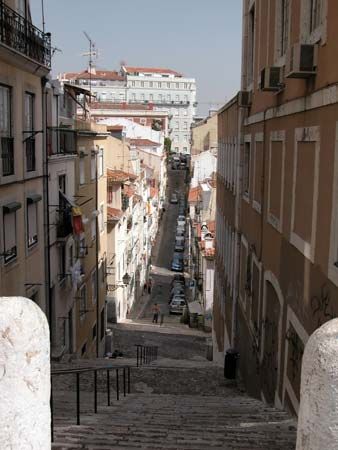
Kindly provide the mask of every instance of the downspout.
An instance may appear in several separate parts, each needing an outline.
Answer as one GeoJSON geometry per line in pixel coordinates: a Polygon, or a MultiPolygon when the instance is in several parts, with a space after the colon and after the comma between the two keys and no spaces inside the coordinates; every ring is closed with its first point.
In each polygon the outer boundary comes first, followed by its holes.
{"type": "Polygon", "coordinates": [[[47,92],[46,87],[48,79],[45,77],[41,79],[42,95],[42,124],[43,134],[42,139],[43,145],[42,144],[43,157],[43,194],[45,207],[44,216],[45,244],[45,276],[46,282],[45,287],[46,305],[48,312],[48,319],[50,331],[50,337],[51,349],[54,341],[53,318],[53,310],[51,286],[51,268],[50,245],[50,227],[49,208],[50,210],[49,201],[49,183],[47,145],[47,92]]]}
{"type": "MultiPolygon", "coordinates": [[[[99,318],[100,320],[99,303],[100,298],[99,289],[99,265],[98,261],[99,249],[99,242],[98,244],[99,236],[98,215],[97,213],[95,218],[96,224],[96,238],[95,242],[96,264],[96,304],[96,320],[97,325],[96,348],[96,353],[97,359],[99,356],[99,337],[101,336],[99,318]]],[[[98,212],[98,181],[97,154],[99,153],[95,153],[95,163],[96,161],[95,168],[95,208],[98,212]]],[[[106,324],[102,323],[101,327],[106,324]]]]}

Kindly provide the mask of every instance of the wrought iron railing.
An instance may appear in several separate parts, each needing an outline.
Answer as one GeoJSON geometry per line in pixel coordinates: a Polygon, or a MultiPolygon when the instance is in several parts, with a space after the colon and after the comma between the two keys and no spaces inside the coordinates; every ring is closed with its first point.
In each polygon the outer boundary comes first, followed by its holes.
{"type": "Polygon", "coordinates": [[[51,37],[49,33],[44,33],[33,25],[32,23],[5,4],[3,0],[0,0],[0,42],[30,58],[43,66],[50,68],[51,66],[51,37]]]}
{"type": "Polygon", "coordinates": [[[35,139],[33,138],[28,138],[25,140],[26,154],[26,170],[29,171],[35,171],[36,169],[36,165],[35,146],[35,139]]]}
{"type": "Polygon", "coordinates": [[[137,367],[150,364],[153,361],[157,359],[158,351],[158,347],[156,346],[146,346],[138,344],[136,344],[137,353],[136,357],[137,361],[137,367]]]}
{"type": "Polygon", "coordinates": [[[14,139],[9,137],[2,137],[1,140],[1,147],[2,169],[2,176],[9,176],[14,174],[14,139]]]}
{"type": "Polygon", "coordinates": [[[55,376],[75,374],[76,398],[76,424],[81,425],[81,401],[80,378],[81,374],[92,373],[93,375],[93,381],[94,387],[93,391],[94,397],[94,413],[98,413],[98,372],[106,372],[106,384],[107,406],[111,406],[111,380],[112,382],[111,372],[115,372],[115,380],[116,400],[119,401],[121,388],[120,383],[120,373],[122,372],[123,397],[130,393],[130,380],[131,370],[130,366],[123,366],[119,367],[109,366],[104,367],[91,367],[68,369],[61,369],[52,371],[52,380],[51,397],[50,401],[51,405],[51,428],[52,442],[54,442],[54,422],[53,380],[55,376]]]}

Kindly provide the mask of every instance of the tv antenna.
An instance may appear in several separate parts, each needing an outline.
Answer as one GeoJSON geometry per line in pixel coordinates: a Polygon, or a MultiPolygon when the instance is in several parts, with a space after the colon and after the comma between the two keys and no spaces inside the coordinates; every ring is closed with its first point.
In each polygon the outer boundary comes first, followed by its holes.
{"type": "Polygon", "coordinates": [[[89,103],[91,103],[91,96],[92,90],[91,92],[92,84],[92,78],[93,58],[97,59],[98,55],[98,51],[97,50],[96,45],[86,31],[83,31],[83,33],[89,42],[89,51],[82,54],[82,56],[88,56],[89,60],[89,80],[90,96],[89,103]]]}

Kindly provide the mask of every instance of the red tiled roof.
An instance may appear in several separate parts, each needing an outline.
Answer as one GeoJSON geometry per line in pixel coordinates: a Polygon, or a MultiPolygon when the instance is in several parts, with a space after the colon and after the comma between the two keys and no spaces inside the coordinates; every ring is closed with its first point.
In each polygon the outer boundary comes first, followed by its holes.
{"type": "Polygon", "coordinates": [[[138,177],[134,174],[128,173],[121,170],[115,170],[117,169],[111,170],[113,169],[107,169],[107,177],[110,182],[122,182],[120,183],[130,180],[136,180],[137,178],[138,177]]]}
{"type": "Polygon", "coordinates": [[[181,74],[176,71],[170,69],[164,68],[153,68],[125,66],[124,68],[128,74],[140,73],[157,73],[162,74],[160,73],[167,74],[171,74],[182,78],[182,74],[181,74]]]}
{"type": "Polygon", "coordinates": [[[93,109],[102,109],[121,110],[142,111],[146,111],[153,110],[154,108],[153,104],[146,104],[148,105],[140,104],[136,104],[118,103],[114,103],[107,101],[101,101],[99,102],[92,102],[90,106],[92,110],[93,109]]]}
{"type": "Polygon", "coordinates": [[[116,208],[113,208],[108,206],[107,209],[107,216],[108,220],[115,221],[117,221],[122,217],[123,213],[122,211],[116,208]]]}
{"type": "Polygon", "coordinates": [[[200,186],[196,186],[198,187],[191,188],[189,192],[188,201],[190,203],[198,202],[200,200],[200,196],[201,190],[200,186]]]}
{"type": "Polygon", "coordinates": [[[63,74],[64,78],[69,80],[76,79],[74,80],[81,79],[87,79],[98,80],[102,79],[107,80],[118,80],[123,81],[124,77],[120,75],[117,71],[96,70],[96,73],[94,73],[90,74],[86,69],[85,71],[79,72],[71,72],[63,74]]]}
{"type": "Polygon", "coordinates": [[[134,146],[149,146],[153,147],[156,146],[160,146],[161,144],[150,140],[148,139],[130,139],[130,143],[134,146]]]}

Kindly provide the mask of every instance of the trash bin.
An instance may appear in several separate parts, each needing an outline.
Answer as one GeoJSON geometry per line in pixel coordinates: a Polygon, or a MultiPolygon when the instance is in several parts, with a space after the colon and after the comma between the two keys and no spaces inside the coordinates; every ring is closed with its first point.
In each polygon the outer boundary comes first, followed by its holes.
{"type": "Polygon", "coordinates": [[[234,349],[231,348],[226,351],[224,362],[224,377],[228,379],[235,379],[236,377],[236,371],[237,361],[239,357],[239,353],[234,349]]]}

